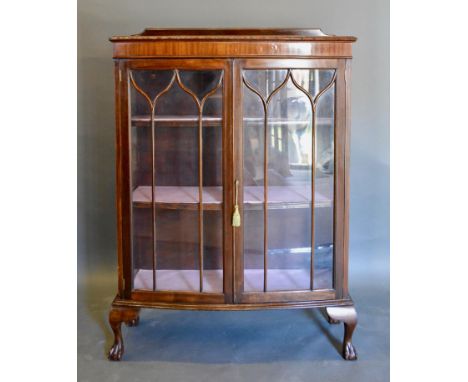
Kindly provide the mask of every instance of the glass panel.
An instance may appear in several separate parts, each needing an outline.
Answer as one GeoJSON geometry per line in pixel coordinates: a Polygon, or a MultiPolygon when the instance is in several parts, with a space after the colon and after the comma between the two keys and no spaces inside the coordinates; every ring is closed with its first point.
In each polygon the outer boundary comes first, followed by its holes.
{"type": "Polygon", "coordinates": [[[210,292],[223,292],[222,231],[222,131],[223,115],[221,71],[133,70],[131,74],[130,95],[131,99],[132,165],[132,220],[134,289],[210,292]]]}
{"type": "Polygon", "coordinates": [[[166,121],[156,121],[155,128],[155,156],[154,175],[156,188],[155,192],[157,205],[155,217],[156,225],[156,290],[199,291],[200,287],[199,272],[199,257],[198,214],[196,205],[199,201],[198,186],[199,156],[198,133],[197,129],[198,111],[197,104],[190,94],[183,90],[179,83],[175,82],[168,92],[161,96],[156,104],[155,115],[168,117],[166,121]],[[158,203],[158,200],[166,201],[169,196],[173,197],[174,209],[167,209],[169,203],[158,203]],[[191,205],[187,207],[178,204],[188,202],[185,192],[190,194],[191,205]],[[181,122],[179,117],[191,118],[193,122],[181,122]]]}
{"type": "MultiPolygon", "coordinates": [[[[169,85],[174,74],[173,70],[162,70],[158,71],[150,70],[140,70],[136,71],[132,71],[133,82],[139,87],[142,92],[148,96],[151,101],[169,85]]],[[[143,114],[149,115],[150,111],[148,108],[148,101],[143,102],[132,97],[132,115],[143,114]],[[137,112],[141,109],[140,113],[137,112]]]]}
{"type": "Polygon", "coordinates": [[[156,208],[156,215],[156,290],[195,291],[199,291],[199,271],[198,248],[198,212],[195,210],[182,210],[178,209],[156,208]]]}
{"type": "Polygon", "coordinates": [[[317,114],[317,138],[316,140],[317,156],[315,198],[315,234],[314,289],[329,289],[333,288],[333,246],[334,238],[333,234],[334,230],[333,208],[334,192],[334,119],[335,97],[335,87],[333,84],[318,100],[316,112],[317,114]]]}
{"type": "MultiPolygon", "coordinates": [[[[130,91],[131,101],[131,108],[132,116],[138,116],[137,122],[132,120],[131,129],[131,180],[133,192],[143,186],[151,187],[151,122],[149,116],[151,112],[151,107],[147,100],[132,86],[130,91]]],[[[153,243],[152,212],[147,203],[138,203],[134,202],[132,205],[132,251],[133,275],[145,275],[145,277],[134,279],[133,288],[138,289],[153,290],[153,243]]],[[[149,203],[151,203],[151,195],[149,195],[149,203]]]]}
{"type": "Polygon", "coordinates": [[[259,92],[265,100],[269,97],[272,92],[283,83],[286,78],[287,70],[245,70],[244,73],[244,79],[249,82],[249,84],[259,92]]]}
{"type": "Polygon", "coordinates": [[[222,71],[204,70],[198,71],[180,71],[180,78],[184,86],[191,90],[196,96],[200,101],[212,90],[216,88],[222,74],[222,71]]]}
{"type": "Polygon", "coordinates": [[[205,210],[203,217],[204,226],[203,269],[203,291],[221,293],[223,292],[223,244],[222,229],[223,225],[222,210],[205,210]]]}
{"type": "MultiPolygon", "coordinates": [[[[204,204],[203,219],[203,291],[222,293],[223,289],[223,217],[221,204],[213,205],[204,204]]],[[[223,183],[222,176],[222,129],[218,122],[216,125],[208,121],[203,123],[203,186],[206,191],[205,203],[210,196],[222,201],[222,187],[223,183]]],[[[203,112],[203,116],[222,119],[223,108],[222,107],[222,90],[220,87],[216,93],[209,97],[204,106],[203,112]]],[[[211,76],[217,81],[213,82],[209,82],[209,89],[213,89],[219,81],[220,71],[217,76],[211,76]]]]}
{"type": "Polygon", "coordinates": [[[332,81],[335,71],[336,70],[330,69],[293,69],[292,74],[297,83],[306,90],[314,98],[318,95],[321,90],[325,88],[332,81]]]}
{"type": "MultiPolygon", "coordinates": [[[[244,230],[244,292],[259,292],[264,290],[264,255],[263,236],[264,232],[263,207],[258,205],[254,206],[253,205],[244,208],[244,220],[243,224],[244,230]]],[[[244,190],[244,199],[248,191],[244,190]]]]}
{"type": "Polygon", "coordinates": [[[333,200],[334,154],[333,142],[334,116],[334,85],[325,91],[334,79],[335,70],[315,69],[296,69],[292,70],[244,70],[243,100],[244,174],[244,292],[292,290],[306,290],[314,289],[333,288],[333,200]],[[267,210],[265,211],[264,184],[267,184],[267,210]],[[316,102],[316,114],[314,117],[311,101],[316,102]],[[265,147],[267,151],[267,169],[265,169],[265,147]],[[264,104],[267,110],[267,120],[265,125],[264,104]],[[314,122],[315,117],[315,142],[313,142],[314,122]],[[314,143],[316,160],[314,168],[314,143]],[[311,207],[313,195],[315,207],[311,207]],[[314,257],[313,267],[310,260],[314,257]],[[265,237],[267,245],[264,249],[265,237]]]}
{"type": "Polygon", "coordinates": [[[302,92],[289,80],[271,99],[268,105],[268,210],[268,280],[267,291],[284,290],[310,290],[311,230],[312,148],[312,108],[308,97],[302,92]]]}
{"type": "Polygon", "coordinates": [[[263,211],[264,191],[264,131],[263,127],[264,111],[261,99],[244,85],[243,90],[243,112],[244,116],[243,125],[243,149],[244,155],[243,159],[244,205],[243,223],[244,237],[244,292],[263,291],[264,269],[264,240],[264,215],[263,211]]]}

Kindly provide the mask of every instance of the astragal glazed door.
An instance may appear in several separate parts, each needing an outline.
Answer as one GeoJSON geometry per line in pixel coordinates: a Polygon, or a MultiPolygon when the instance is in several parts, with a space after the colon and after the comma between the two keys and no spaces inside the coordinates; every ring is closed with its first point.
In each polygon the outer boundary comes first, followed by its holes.
{"type": "Polygon", "coordinates": [[[225,218],[228,187],[226,147],[229,141],[228,128],[228,95],[230,79],[229,62],[224,60],[129,60],[124,63],[125,89],[128,99],[122,106],[126,111],[128,131],[129,152],[130,238],[131,264],[126,264],[125,277],[132,299],[145,301],[168,302],[223,303],[232,301],[231,272],[224,271],[232,268],[230,261],[232,254],[227,243],[232,242],[230,224],[225,218]]]}
{"type": "Polygon", "coordinates": [[[234,150],[236,158],[234,175],[238,183],[238,200],[241,224],[235,230],[235,301],[239,303],[284,302],[333,299],[341,296],[341,279],[343,256],[343,222],[344,184],[336,179],[342,179],[344,168],[343,142],[339,130],[345,128],[345,120],[336,117],[345,104],[344,60],[284,60],[250,59],[236,61],[234,67],[234,150]]]}

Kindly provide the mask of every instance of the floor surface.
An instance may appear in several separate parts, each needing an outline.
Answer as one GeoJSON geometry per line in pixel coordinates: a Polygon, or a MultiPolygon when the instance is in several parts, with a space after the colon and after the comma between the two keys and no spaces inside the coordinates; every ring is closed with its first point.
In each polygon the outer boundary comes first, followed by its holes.
{"type": "Polygon", "coordinates": [[[359,320],[353,339],[359,359],[354,362],[343,360],[339,353],[343,331],[343,325],[329,325],[319,310],[283,310],[232,312],[142,310],[138,327],[129,328],[122,324],[125,344],[125,354],[122,362],[111,362],[106,359],[106,353],[113,339],[107,320],[108,309],[115,294],[116,283],[115,274],[99,274],[78,288],[78,381],[119,382],[158,381],[169,382],[214,381],[297,382],[301,381],[340,382],[366,381],[379,382],[389,381],[389,295],[387,275],[364,276],[352,275],[350,289],[357,308],[359,320]]]}

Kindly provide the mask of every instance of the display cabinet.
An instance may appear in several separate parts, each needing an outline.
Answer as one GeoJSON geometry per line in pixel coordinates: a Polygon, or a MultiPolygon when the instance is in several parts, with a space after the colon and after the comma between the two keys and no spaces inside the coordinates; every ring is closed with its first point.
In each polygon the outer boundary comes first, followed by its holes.
{"type": "Polygon", "coordinates": [[[350,140],[350,71],[351,47],[355,37],[326,35],[317,29],[263,29],[193,30],[147,29],[142,34],[110,38],[114,47],[117,148],[118,292],[108,317],[116,339],[109,353],[110,360],[120,360],[124,351],[120,324],[137,325],[140,308],[226,310],[289,308],[321,308],[331,323],[344,322],[343,357],[348,360],[357,359],[351,338],[358,319],[348,289],[349,146],[350,140]]]}

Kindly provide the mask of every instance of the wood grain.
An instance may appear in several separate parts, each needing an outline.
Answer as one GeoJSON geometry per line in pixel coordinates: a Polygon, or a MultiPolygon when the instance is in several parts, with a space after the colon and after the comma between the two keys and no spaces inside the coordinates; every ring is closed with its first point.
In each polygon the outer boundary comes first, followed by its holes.
{"type": "Polygon", "coordinates": [[[128,36],[115,36],[110,38],[111,42],[128,41],[176,40],[190,40],[188,41],[201,40],[219,41],[234,40],[238,41],[247,40],[253,40],[257,41],[262,40],[299,41],[348,41],[352,42],[356,41],[356,37],[350,36],[338,36],[325,34],[321,29],[317,28],[226,28],[222,29],[216,28],[146,28],[142,33],[128,36]]]}
{"type": "Polygon", "coordinates": [[[211,41],[167,41],[164,40],[160,41],[137,41],[131,42],[123,41],[114,43],[113,58],[152,58],[157,57],[164,58],[187,57],[213,57],[222,58],[265,57],[289,57],[328,58],[332,57],[339,58],[351,58],[352,54],[352,46],[350,42],[306,41],[293,41],[289,42],[279,41],[274,42],[268,41],[222,41],[218,43],[214,43],[211,41]]]}

